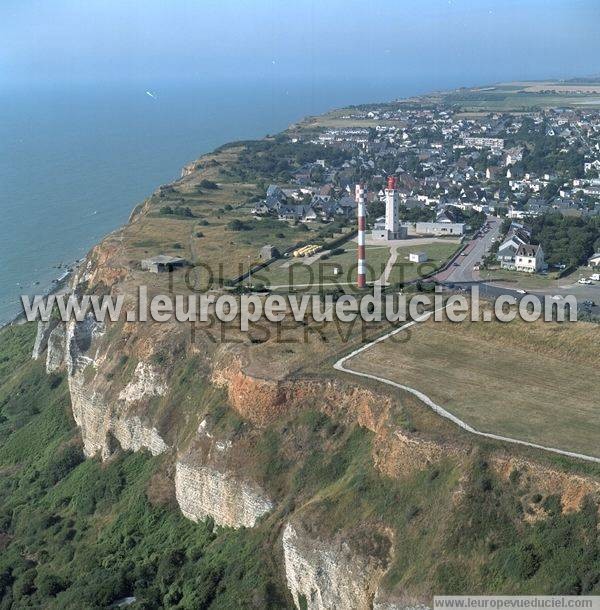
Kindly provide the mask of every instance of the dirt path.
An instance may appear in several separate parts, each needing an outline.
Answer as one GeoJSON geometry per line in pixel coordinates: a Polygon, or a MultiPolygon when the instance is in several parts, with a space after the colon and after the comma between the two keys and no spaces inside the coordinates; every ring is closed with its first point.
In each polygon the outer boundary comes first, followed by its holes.
{"type": "Polygon", "coordinates": [[[390,256],[386,264],[386,266],[381,276],[374,284],[382,286],[389,284],[389,277],[393,269],[398,257],[399,253],[399,245],[397,244],[390,247],[390,256]]]}

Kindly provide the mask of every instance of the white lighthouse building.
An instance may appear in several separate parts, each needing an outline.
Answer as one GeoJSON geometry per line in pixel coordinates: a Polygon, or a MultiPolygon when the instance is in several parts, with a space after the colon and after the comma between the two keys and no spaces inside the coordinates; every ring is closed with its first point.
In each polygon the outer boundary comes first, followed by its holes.
{"type": "Polygon", "coordinates": [[[388,232],[394,235],[398,233],[399,224],[398,211],[398,203],[396,191],[396,181],[395,177],[389,176],[387,182],[387,187],[385,191],[386,214],[385,215],[385,227],[388,232]]]}
{"type": "Polygon", "coordinates": [[[400,226],[399,215],[399,204],[396,189],[396,178],[390,175],[387,180],[387,186],[384,192],[385,204],[385,217],[379,218],[375,221],[372,233],[372,238],[380,240],[393,240],[406,238],[406,228],[400,226]]]}

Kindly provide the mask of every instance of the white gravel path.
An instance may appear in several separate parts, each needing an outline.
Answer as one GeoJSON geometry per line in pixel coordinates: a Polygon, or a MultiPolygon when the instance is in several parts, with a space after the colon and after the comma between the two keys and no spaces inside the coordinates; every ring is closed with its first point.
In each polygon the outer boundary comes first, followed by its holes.
{"type": "Polygon", "coordinates": [[[435,403],[430,397],[420,391],[379,376],[350,369],[344,363],[373,346],[406,329],[427,319],[433,313],[428,313],[402,326],[355,350],[337,361],[334,365],[334,369],[351,374],[375,380],[411,393],[418,398],[435,412],[441,416],[451,421],[461,428],[472,434],[508,443],[526,446],[589,462],[600,463],[600,458],[577,453],[499,435],[480,431],[474,428],[462,420],[435,403]]]}

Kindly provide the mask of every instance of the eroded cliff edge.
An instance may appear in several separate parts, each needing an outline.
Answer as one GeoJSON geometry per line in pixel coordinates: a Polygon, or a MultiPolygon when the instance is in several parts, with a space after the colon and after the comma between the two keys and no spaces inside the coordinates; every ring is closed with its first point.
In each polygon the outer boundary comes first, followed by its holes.
{"type": "MultiPolygon", "coordinates": [[[[67,372],[74,418],[80,428],[85,455],[107,460],[117,451],[146,451],[166,457],[176,500],[183,515],[193,520],[213,519],[217,525],[231,527],[267,527],[279,533],[274,544],[279,545],[285,581],[297,608],[397,608],[430,602],[427,591],[411,576],[398,579],[395,572],[411,558],[420,531],[411,532],[407,540],[398,540],[398,532],[413,527],[427,527],[427,519],[440,519],[448,529],[468,498],[482,452],[469,439],[426,430],[427,413],[421,422],[409,397],[399,397],[338,378],[286,377],[268,379],[247,373],[250,348],[188,341],[181,328],[98,323],[88,317],[82,322],[40,327],[35,356],[41,357],[45,348],[48,372],[67,372]],[[370,497],[378,484],[383,495],[370,497]],[[439,503],[426,510],[427,502],[439,503]],[[394,523],[399,514],[403,524],[394,523]]],[[[511,492],[524,509],[519,519],[527,524],[549,517],[542,498],[557,497],[563,513],[580,511],[591,497],[596,504],[600,496],[600,485],[594,477],[572,474],[496,448],[486,454],[486,473],[511,492]]]]}
{"type": "MultiPolygon", "coordinates": [[[[411,397],[372,385],[356,383],[334,372],[327,357],[346,346],[332,346],[315,333],[299,346],[241,335],[234,328],[223,342],[215,329],[203,330],[172,322],[135,324],[124,321],[100,323],[88,316],[80,322],[40,322],[33,357],[45,356],[48,373],[64,372],[68,378],[73,416],[80,429],[85,456],[106,460],[119,451],[147,451],[163,460],[165,475],[171,477],[174,497],[183,515],[195,521],[211,518],[219,526],[263,529],[281,558],[281,578],[287,583],[291,601],[299,608],[378,608],[387,610],[430,603],[431,587],[443,580],[461,584],[443,554],[455,551],[457,536],[473,538],[473,554],[462,559],[463,570],[476,570],[478,555],[503,547],[501,532],[476,530],[474,507],[492,521],[497,512],[519,533],[558,514],[598,513],[600,486],[596,473],[577,472],[577,468],[538,460],[535,454],[512,454],[499,444],[482,445],[429,413],[411,397]],[[316,360],[323,366],[307,370],[301,365],[316,360]]],[[[139,207],[125,231],[111,235],[92,251],[73,280],[73,291],[124,296],[130,302],[137,286],[146,279],[128,249],[134,232],[139,243],[153,217],[153,203],[139,207]]],[[[184,171],[184,180],[198,182],[198,163],[184,171]]],[[[152,278],[154,291],[171,287],[152,278]]],[[[158,203],[169,187],[156,193],[158,203]]]]}

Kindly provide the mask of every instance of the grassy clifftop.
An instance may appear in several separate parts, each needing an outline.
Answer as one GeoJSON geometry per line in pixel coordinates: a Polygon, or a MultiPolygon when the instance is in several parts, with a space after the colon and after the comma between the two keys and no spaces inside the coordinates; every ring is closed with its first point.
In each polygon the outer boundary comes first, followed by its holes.
{"type": "MultiPolygon", "coordinates": [[[[308,410],[282,415],[254,435],[244,462],[277,501],[276,509],[254,529],[215,528],[210,520],[196,524],[182,517],[173,499],[169,454],[154,459],[145,453],[119,454],[103,464],[95,460],[83,460],[78,433],[71,419],[67,387],[61,375],[46,377],[39,363],[29,360],[33,329],[25,325],[0,332],[0,395],[2,435],[0,445],[0,608],[103,608],[129,596],[136,598],[132,608],[285,608],[291,605],[283,577],[280,534],[290,514],[310,525],[311,536],[324,540],[341,535],[355,552],[375,556],[387,566],[382,587],[396,598],[427,601],[432,593],[600,593],[600,549],[597,493],[585,497],[587,483],[575,479],[570,499],[563,480],[544,481],[549,471],[499,456],[494,447],[455,444],[453,449],[426,440],[411,422],[399,436],[408,440],[391,454],[377,434],[336,416],[308,410]]],[[[249,434],[247,425],[240,425],[237,434],[249,434]]]]}

